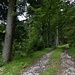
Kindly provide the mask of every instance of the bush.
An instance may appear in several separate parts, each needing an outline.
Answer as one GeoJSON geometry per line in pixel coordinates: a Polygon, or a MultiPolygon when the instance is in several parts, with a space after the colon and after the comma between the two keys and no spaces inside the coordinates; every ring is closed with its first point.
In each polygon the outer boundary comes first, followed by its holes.
{"type": "Polygon", "coordinates": [[[27,45],[27,49],[26,50],[27,54],[31,54],[34,50],[35,52],[37,48],[37,40],[35,39],[31,39],[33,40],[29,40],[27,45]]]}
{"type": "Polygon", "coordinates": [[[34,51],[43,50],[41,49],[45,48],[45,44],[43,40],[42,39],[38,40],[40,39],[33,39],[29,41],[27,46],[27,50],[26,50],[28,55],[32,54],[34,51]]]}
{"type": "Polygon", "coordinates": [[[43,50],[41,49],[45,48],[45,41],[44,43],[43,39],[39,39],[41,40],[38,42],[38,50],[43,50]]]}

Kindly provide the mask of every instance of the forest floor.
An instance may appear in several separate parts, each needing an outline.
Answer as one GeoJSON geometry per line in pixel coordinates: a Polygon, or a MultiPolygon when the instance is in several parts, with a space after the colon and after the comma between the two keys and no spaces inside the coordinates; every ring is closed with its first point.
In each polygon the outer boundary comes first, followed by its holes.
{"type": "Polygon", "coordinates": [[[66,51],[66,48],[63,52],[61,49],[59,50],[58,49],[54,51],[52,51],[48,53],[41,58],[33,64],[28,68],[27,69],[22,71],[20,75],[75,75],[75,62],[74,58],[73,58],[70,56],[69,55],[66,51]],[[57,52],[57,50],[59,51],[57,52]]]}

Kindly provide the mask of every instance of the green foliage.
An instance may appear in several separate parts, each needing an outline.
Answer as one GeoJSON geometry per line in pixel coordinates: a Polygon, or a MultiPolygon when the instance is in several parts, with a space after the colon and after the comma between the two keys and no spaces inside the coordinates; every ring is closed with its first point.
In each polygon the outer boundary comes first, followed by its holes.
{"type": "Polygon", "coordinates": [[[37,47],[38,42],[39,41],[35,39],[31,39],[28,43],[27,48],[27,54],[30,54],[34,51],[36,51],[38,46],[37,47]]]}
{"type": "Polygon", "coordinates": [[[66,43],[63,41],[65,41],[65,38],[69,39],[65,42],[68,43],[67,42],[73,47],[75,46],[75,39],[74,41],[75,36],[73,36],[75,31],[74,30],[73,28],[75,28],[74,25],[74,23],[71,23],[74,21],[74,17],[73,17],[75,14],[71,14],[74,12],[74,5],[72,4],[67,3],[69,2],[64,2],[59,0],[53,1],[55,0],[50,1],[52,0],[40,0],[42,1],[38,0],[39,1],[34,0],[32,1],[28,0],[28,1],[30,4],[29,8],[28,6],[29,19],[26,23],[20,22],[19,21],[19,26],[18,24],[16,29],[15,36],[16,34],[15,38],[14,47],[13,49],[17,51],[19,51],[19,53],[25,52],[26,53],[30,55],[35,51],[40,50],[41,50],[45,47],[55,46],[54,45],[54,44],[56,36],[56,30],[58,25],[58,29],[59,43],[61,44],[66,43]],[[38,4],[39,2],[39,6],[38,4]],[[20,52],[21,51],[23,52],[20,52]]]}
{"type": "Polygon", "coordinates": [[[75,48],[73,47],[71,47],[68,51],[69,54],[73,57],[75,57],[75,48]]]}
{"type": "Polygon", "coordinates": [[[4,37],[5,33],[5,26],[2,24],[0,24],[0,52],[2,52],[3,44],[4,37]]]}
{"type": "Polygon", "coordinates": [[[26,48],[28,36],[28,28],[27,24],[23,23],[24,22],[19,22],[15,30],[14,36],[15,34],[14,39],[13,49],[13,53],[15,56],[17,52],[18,53],[21,55],[21,53],[25,53],[26,52],[26,48]]]}
{"type": "Polygon", "coordinates": [[[27,54],[29,55],[33,53],[34,51],[41,50],[46,47],[45,46],[43,39],[42,41],[42,39],[40,40],[36,39],[32,39],[28,42],[27,49],[27,54]]]}
{"type": "Polygon", "coordinates": [[[44,43],[43,39],[40,39],[38,42],[38,50],[43,50],[41,49],[45,48],[45,41],[44,43]]]}
{"type": "Polygon", "coordinates": [[[28,1],[31,5],[32,6],[36,8],[39,8],[41,6],[42,2],[42,0],[31,0],[33,1],[29,0],[28,1]]]}

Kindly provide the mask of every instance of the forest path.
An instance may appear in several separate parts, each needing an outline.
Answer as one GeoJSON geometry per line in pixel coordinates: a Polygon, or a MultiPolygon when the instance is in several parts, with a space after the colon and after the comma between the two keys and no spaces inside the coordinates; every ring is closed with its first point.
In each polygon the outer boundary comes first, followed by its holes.
{"type": "Polygon", "coordinates": [[[66,49],[61,55],[61,68],[62,66],[61,70],[58,71],[57,75],[75,75],[75,59],[70,56],[70,54],[69,56],[66,49]]]}
{"type": "Polygon", "coordinates": [[[52,51],[48,53],[42,57],[30,67],[28,69],[19,75],[39,75],[40,72],[45,70],[46,65],[47,65],[50,58],[50,57],[54,51],[52,51]]]}
{"type": "MultiPolygon", "coordinates": [[[[65,48],[64,52],[61,53],[61,64],[60,64],[61,66],[60,71],[59,69],[56,75],[75,75],[75,59],[73,58],[68,54],[66,49],[65,48]]],[[[52,51],[46,54],[33,64],[28,68],[21,73],[20,75],[40,75],[40,72],[44,71],[45,69],[46,71],[46,67],[48,64],[48,60],[49,62],[50,58],[54,51],[52,51]]]]}

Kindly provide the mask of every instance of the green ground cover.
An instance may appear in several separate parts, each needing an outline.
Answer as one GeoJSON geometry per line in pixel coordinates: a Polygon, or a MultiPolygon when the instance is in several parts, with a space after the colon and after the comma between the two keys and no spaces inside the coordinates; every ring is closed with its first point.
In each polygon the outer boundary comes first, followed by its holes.
{"type": "Polygon", "coordinates": [[[8,64],[2,67],[1,66],[1,70],[0,75],[17,75],[21,72],[19,71],[22,70],[22,69],[27,67],[28,66],[33,62],[37,60],[45,54],[51,50],[53,49],[51,48],[46,48],[43,50],[34,52],[31,57],[25,57],[27,56],[23,57],[15,56],[15,58],[8,64]]]}

